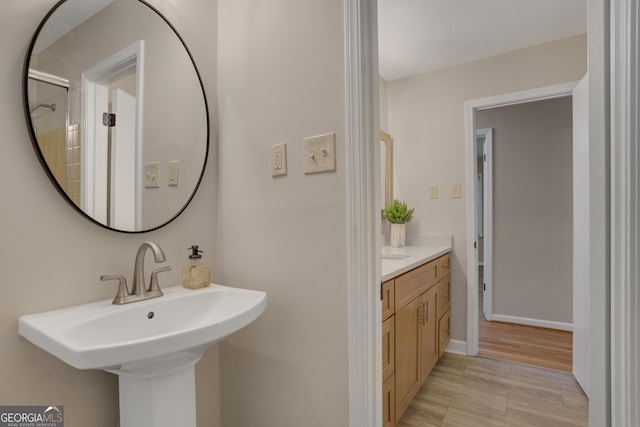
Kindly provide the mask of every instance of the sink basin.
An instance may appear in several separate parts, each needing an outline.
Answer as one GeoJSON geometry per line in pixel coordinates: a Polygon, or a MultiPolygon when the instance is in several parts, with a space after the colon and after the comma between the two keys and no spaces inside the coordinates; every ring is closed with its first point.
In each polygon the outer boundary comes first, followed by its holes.
{"type": "Polygon", "coordinates": [[[208,288],[194,291],[179,287],[165,288],[163,297],[120,306],[112,304],[110,300],[53,311],[19,317],[19,333],[34,344],[74,367],[81,369],[102,369],[109,370],[126,369],[127,365],[147,360],[160,361],[162,357],[185,351],[198,352],[246,326],[258,317],[266,308],[266,294],[263,292],[213,285],[208,288]]]}
{"type": "Polygon", "coordinates": [[[395,259],[399,260],[401,259],[405,259],[411,256],[412,255],[406,254],[398,254],[386,253],[382,253],[381,258],[384,259],[395,259]]]}
{"type": "Polygon", "coordinates": [[[152,427],[195,426],[195,366],[206,349],[254,321],[266,309],[266,296],[264,292],[214,285],[207,288],[193,291],[179,287],[163,288],[164,296],[124,305],[113,305],[111,300],[77,306],[58,310],[19,317],[19,334],[38,346],[75,368],[104,370],[119,375],[120,427],[152,427]]]}

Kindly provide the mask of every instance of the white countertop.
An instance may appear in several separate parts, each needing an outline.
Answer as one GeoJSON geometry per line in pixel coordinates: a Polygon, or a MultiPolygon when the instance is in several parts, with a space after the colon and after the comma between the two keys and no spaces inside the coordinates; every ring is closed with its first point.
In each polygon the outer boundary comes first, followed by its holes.
{"type": "Polygon", "coordinates": [[[387,246],[382,246],[382,282],[389,280],[415,268],[451,251],[452,247],[451,243],[441,242],[437,244],[432,245],[408,246],[401,248],[394,248],[387,246]]]}

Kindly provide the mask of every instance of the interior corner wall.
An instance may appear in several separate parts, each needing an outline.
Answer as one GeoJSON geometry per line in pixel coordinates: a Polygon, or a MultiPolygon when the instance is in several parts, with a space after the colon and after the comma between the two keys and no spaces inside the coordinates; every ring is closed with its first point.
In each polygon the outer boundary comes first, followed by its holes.
{"type": "MultiPolygon", "coordinates": [[[[1,141],[5,163],[0,170],[0,179],[4,182],[0,215],[0,281],[3,293],[0,302],[0,339],[3,343],[0,355],[0,401],[4,405],[60,404],[64,406],[66,426],[115,427],[118,419],[118,385],[116,376],[105,372],[72,368],[18,335],[18,316],[113,298],[116,289],[99,281],[100,274],[123,274],[130,278],[137,248],[143,241],[150,240],[162,246],[173,271],[163,274],[161,286],[180,285],[180,269],[186,258],[185,249],[196,242],[206,249],[208,259],[214,260],[215,224],[213,217],[217,207],[216,139],[212,137],[210,151],[212,158],[199,191],[180,217],[162,229],[142,234],[126,234],[109,231],[87,221],[66,204],[51,184],[38,161],[28,135],[24,116],[21,90],[24,58],[31,38],[41,20],[57,1],[51,0],[32,2],[10,0],[3,3],[3,11],[0,15],[0,47],[3,57],[0,67],[0,115],[3,119],[1,141]]],[[[198,64],[210,103],[216,99],[216,0],[150,0],[151,4],[158,8],[180,32],[198,64]]],[[[196,367],[197,407],[198,425],[218,427],[219,400],[218,391],[218,348],[209,349],[196,367]]]]}
{"type": "Polygon", "coordinates": [[[394,139],[394,178],[395,195],[415,208],[415,216],[408,226],[408,232],[423,234],[452,233],[455,246],[451,255],[452,278],[451,289],[452,306],[451,329],[452,339],[466,341],[467,281],[466,277],[467,255],[466,216],[465,175],[465,128],[464,101],[471,100],[556,84],[580,80],[587,70],[587,41],[586,34],[530,47],[489,58],[387,82],[389,130],[394,139]],[[450,183],[462,183],[462,197],[456,200],[449,197],[450,183]],[[432,184],[438,185],[440,198],[428,199],[427,187],[432,184]]]}
{"type": "Polygon", "coordinates": [[[571,324],[573,320],[572,261],[573,214],[572,157],[572,96],[482,110],[476,113],[476,128],[493,128],[493,293],[493,314],[571,324]]]}
{"type": "Polygon", "coordinates": [[[274,0],[269,2],[220,0],[218,45],[219,61],[218,95],[220,140],[219,162],[220,180],[218,256],[216,266],[223,284],[267,291],[268,304],[265,313],[249,326],[221,343],[221,424],[226,427],[347,426],[349,422],[348,389],[346,180],[345,113],[344,5],[341,0],[274,0]],[[305,175],[303,138],[332,132],[336,134],[337,171],[305,175]],[[286,143],[287,175],[271,177],[271,145],[286,143]]]}

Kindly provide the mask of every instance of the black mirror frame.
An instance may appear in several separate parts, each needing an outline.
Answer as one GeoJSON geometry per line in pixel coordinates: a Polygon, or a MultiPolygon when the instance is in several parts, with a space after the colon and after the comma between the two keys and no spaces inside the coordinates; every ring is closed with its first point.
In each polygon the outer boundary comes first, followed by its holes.
{"type": "Polygon", "coordinates": [[[23,103],[26,122],[32,144],[39,161],[51,182],[57,191],[70,206],[83,217],[91,222],[109,230],[129,234],[141,234],[159,229],[169,224],[182,214],[193,199],[202,182],[208,161],[210,146],[210,123],[208,101],[201,76],[190,50],[177,30],[159,10],[144,0],[133,0],[143,4],[158,15],[172,30],[184,48],[194,68],[202,92],[205,110],[206,126],[206,146],[204,159],[201,172],[196,183],[193,191],[181,209],[165,222],[151,228],[140,230],[122,230],[114,228],[95,220],[74,203],[58,182],[48,165],[40,148],[33,125],[30,112],[28,92],[29,74],[29,66],[36,41],[42,29],[54,12],[68,0],[60,0],[52,7],[39,24],[30,43],[25,59],[23,73],[23,103]]]}

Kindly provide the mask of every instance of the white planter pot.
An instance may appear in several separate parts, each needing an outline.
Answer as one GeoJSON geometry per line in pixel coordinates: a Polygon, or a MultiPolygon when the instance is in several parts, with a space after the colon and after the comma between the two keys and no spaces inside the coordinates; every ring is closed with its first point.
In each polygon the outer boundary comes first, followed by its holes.
{"type": "Polygon", "coordinates": [[[391,229],[390,242],[392,247],[396,248],[405,246],[405,224],[401,224],[391,223],[391,229]]]}

